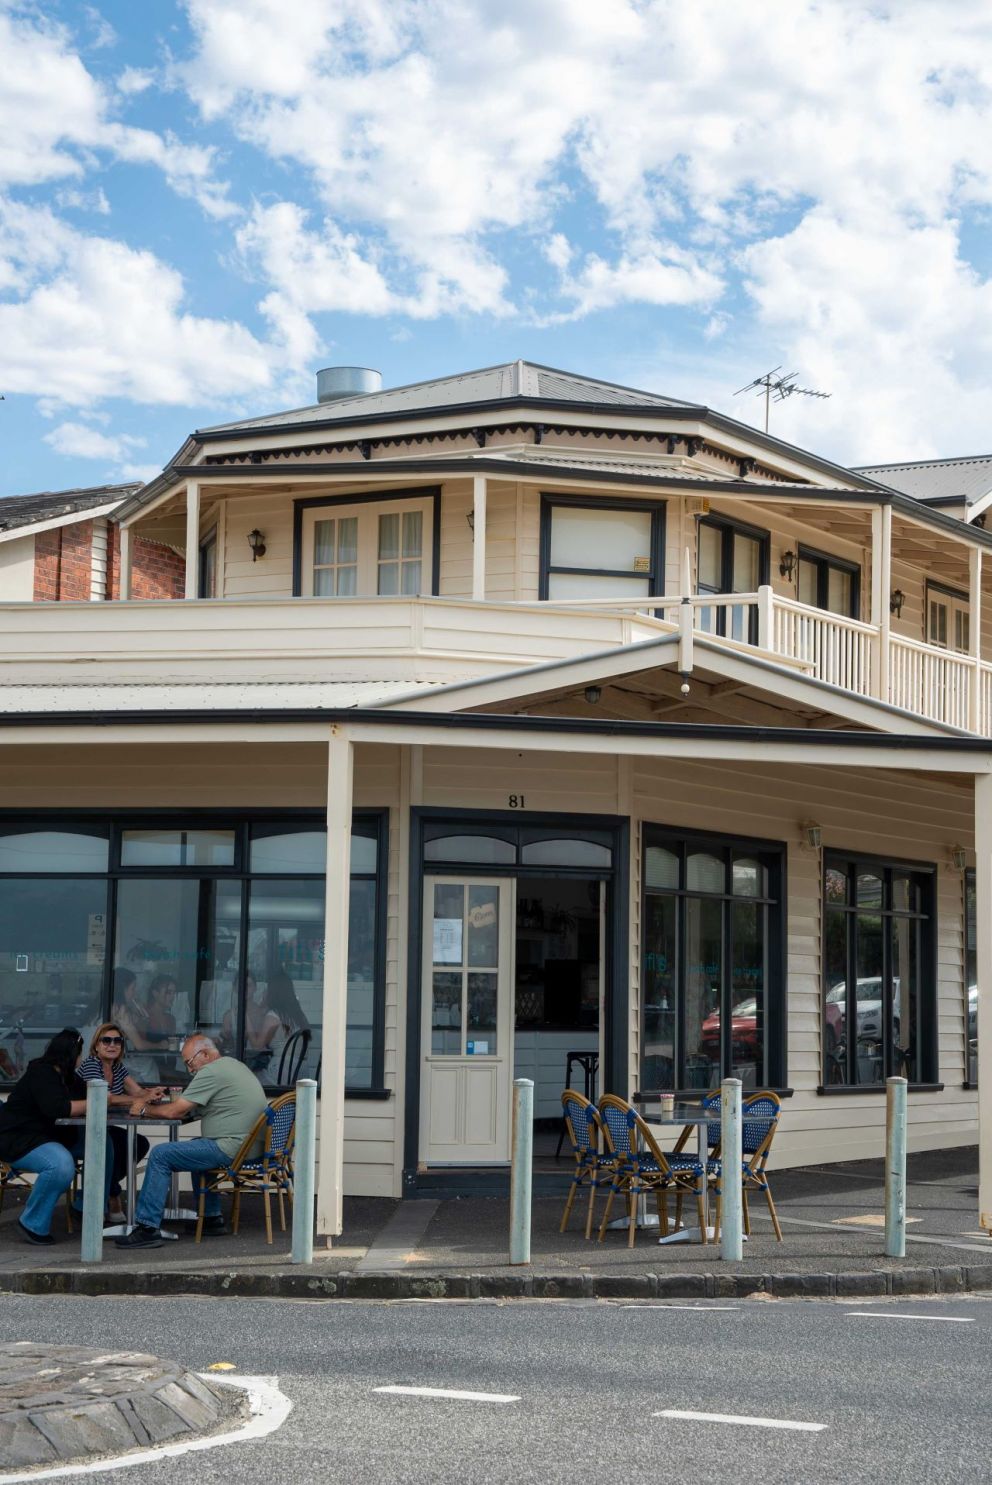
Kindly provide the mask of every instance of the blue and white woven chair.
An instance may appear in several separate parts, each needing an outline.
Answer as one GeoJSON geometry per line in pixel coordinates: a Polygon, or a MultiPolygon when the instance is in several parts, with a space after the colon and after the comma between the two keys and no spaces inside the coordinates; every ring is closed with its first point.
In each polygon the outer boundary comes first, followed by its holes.
{"type": "Polygon", "coordinates": [[[278,1196],[281,1231],[286,1232],[284,1196],[293,1199],[293,1149],[295,1138],[296,1094],[293,1090],[270,1103],[246,1138],[240,1150],[227,1166],[205,1173],[201,1179],[195,1242],[201,1242],[207,1192],[232,1192],[232,1230],[236,1236],[239,1229],[241,1195],[246,1192],[262,1194],[264,1201],[267,1242],[273,1243],[273,1233],[270,1201],[273,1194],[278,1196]],[[261,1155],[251,1156],[251,1151],[264,1132],[264,1146],[261,1155]]]}
{"type": "Polygon", "coordinates": [[[561,1095],[564,1123],[575,1161],[575,1168],[559,1231],[565,1232],[577,1192],[588,1185],[589,1199],[585,1233],[586,1239],[590,1239],[594,1212],[595,1193],[599,1186],[607,1184],[612,1174],[614,1161],[606,1152],[606,1144],[601,1117],[595,1104],[574,1090],[566,1088],[561,1095]]]}
{"type": "MultiPolygon", "coordinates": [[[[709,1120],[706,1126],[707,1160],[708,1179],[715,1180],[719,1167],[719,1158],[722,1135],[720,1114],[721,1104],[721,1093],[717,1090],[702,1098],[701,1107],[709,1113],[715,1113],[717,1118],[709,1120]]],[[[666,1156],[672,1170],[698,1169],[700,1162],[698,1156],[685,1150],[689,1139],[696,1134],[698,1126],[686,1124],[671,1152],[666,1156]]],[[[684,1192],[680,1189],[676,1195],[676,1230],[681,1226],[684,1192]]]]}
{"type": "Polygon", "coordinates": [[[626,1199],[628,1222],[628,1246],[633,1248],[637,1219],[637,1203],[640,1196],[653,1193],[656,1201],[661,1236],[668,1235],[667,1195],[672,1190],[678,1198],[691,1191],[696,1195],[702,1241],[707,1240],[704,1212],[704,1183],[706,1176],[703,1165],[691,1156],[682,1156],[680,1169],[674,1169],[659,1147],[649,1126],[630,1104],[615,1095],[605,1095],[598,1101],[608,1149],[615,1162],[611,1176],[609,1194],[599,1233],[600,1242],[604,1238],[614,1197],[621,1193],[626,1199]]]}
{"type": "MultiPolygon", "coordinates": [[[[742,1198],[744,1230],[750,1236],[750,1219],[748,1201],[748,1191],[764,1193],[777,1240],[784,1241],[767,1178],[766,1168],[781,1109],[781,1101],[774,1092],[763,1090],[750,1095],[742,1101],[742,1198]]],[[[710,1161],[715,1197],[715,1220],[718,1234],[720,1219],[722,1161],[710,1161]]]]}

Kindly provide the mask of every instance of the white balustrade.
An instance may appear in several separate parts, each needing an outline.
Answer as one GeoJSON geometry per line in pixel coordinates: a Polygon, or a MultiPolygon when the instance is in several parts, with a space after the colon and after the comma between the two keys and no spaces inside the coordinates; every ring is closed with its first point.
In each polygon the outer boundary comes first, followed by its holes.
{"type": "Polygon", "coordinates": [[[772,648],[775,653],[806,663],[815,678],[865,696],[872,695],[872,663],[876,631],[873,626],[777,596],[772,599],[772,648]]]}
{"type": "Polygon", "coordinates": [[[978,679],[978,662],[970,656],[940,649],[894,634],[890,641],[890,666],[889,699],[891,704],[945,724],[968,730],[970,726],[970,690],[978,679]]]}

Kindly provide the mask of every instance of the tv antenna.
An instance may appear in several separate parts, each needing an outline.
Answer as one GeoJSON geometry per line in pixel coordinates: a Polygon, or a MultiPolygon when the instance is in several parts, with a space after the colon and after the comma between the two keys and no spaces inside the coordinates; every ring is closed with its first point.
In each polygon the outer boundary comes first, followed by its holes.
{"type": "Polygon", "coordinates": [[[823,399],[829,398],[832,394],[802,387],[796,384],[797,372],[782,373],[780,365],[739,389],[734,395],[738,395],[755,388],[759,397],[763,396],[765,403],[765,432],[769,432],[770,403],[773,396],[776,401],[784,401],[792,395],[799,395],[823,399]]]}

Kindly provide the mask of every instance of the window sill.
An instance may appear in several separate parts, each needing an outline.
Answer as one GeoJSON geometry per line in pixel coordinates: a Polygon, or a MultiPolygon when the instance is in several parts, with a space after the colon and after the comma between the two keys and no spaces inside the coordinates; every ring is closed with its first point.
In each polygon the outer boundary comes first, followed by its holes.
{"type": "MultiPolygon", "coordinates": [[[[844,1085],[818,1086],[816,1090],[818,1095],[827,1097],[857,1095],[884,1095],[886,1091],[886,1083],[863,1085],[844,1085]]],[[[938,1093],[944,1091],[945,1085],[941,1083],[923,1083],[908,1085],[908,1093],[938,1093]]]]}
{"type": "Polygon", "coordinates": [[[979,1084],[976,1082],[968,1081],[964,1081],[961,1085],[962,1090],[969,1091],[977,1091],[979,1084]]]}
{"type": "MultiPolygon", "coordinates": [[[[672,1095],[676,1100],[687,1101],[697,1101],[711,1094],[719,1092],[719,1085],[706,1089],[676,1089],[636,1091],[631,1097],[631,1102],[635,1104],[659,1100],[663,1096],[672,1095]]],[[[761,1092],[773,1092],[781,1099],[791,1098],[794,1093],[793,1087],[768,1087],[742,1090],[742,1097],[746,1098],[761,1092]]]]}
{"type": "Polygon", "coordinates": [[[345,1100],[354,1100],[387,1101],[393,1097],[393,1090],[385,1088],[355,1088],[345,1087],[345,1100]]]}

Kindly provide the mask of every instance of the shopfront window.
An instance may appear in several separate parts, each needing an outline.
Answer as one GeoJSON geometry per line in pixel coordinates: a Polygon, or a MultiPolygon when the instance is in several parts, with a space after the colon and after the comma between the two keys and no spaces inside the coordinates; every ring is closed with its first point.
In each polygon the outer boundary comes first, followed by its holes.
{"type": "MultiPolygon", "coordinates": [[[[11,1081],[62,1025],[76,1025],[87,1039],[108,1014],[121,1021],[128,1040],[128,1063],[137,1078],[150,1083],[185,1083],[179,1052],[183,1037],[197,1030],[211,1036],[225,1053],[243,1058],[267,1085],[315,1074],[320,1060],[323,1006],[326,832],[321,826],[289,821],[180,827],[127,825],[99,836],[75,835],[71,830],[6,831],[0,826],[0,1082],[11,1081]],[[82,860],[100,871],[89,877],[54,875],[60,864],[82,860]]],[[[353,828],[346,1055],[346,1085],[355,1090],[381,1085],[384,1015],[382,892],[383,817],[356,817],[353,828]]]]}
{"type": "Polygon", "coordinates": [[[715,1086],[723,1076],[740,1076],[746,1089],[784,1082],[784,1050],[782,1044],[781,900],[782,850],[741,842],[677,837],[648,826],[645,845],[641,1088],[699,1090],[715,1086]]]}
{"type": "Polygon", "coordinates": [[[857,860],[829,852],[824,866],[824,1085],[829,1086],[881,1086],[887,1076],[906,1076],[912,1084],[933,1080],[936,1074],[936,1040],[934,1029],[935,970],[933,963],[934,922],[933,917],[934,875],[932,869],[857,860]]]}

